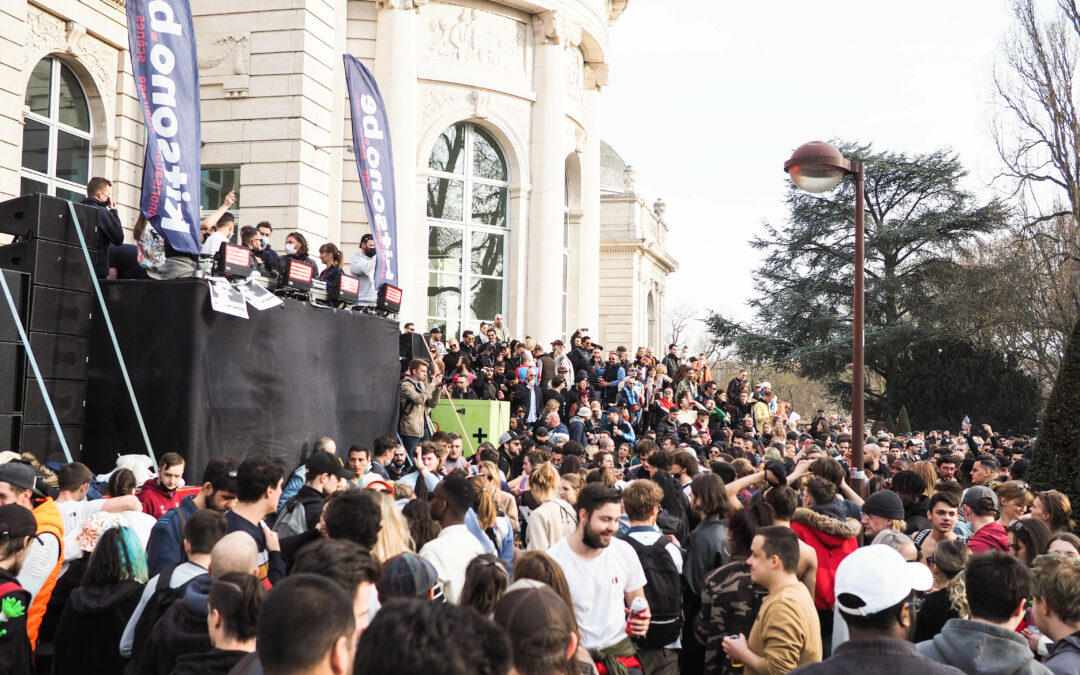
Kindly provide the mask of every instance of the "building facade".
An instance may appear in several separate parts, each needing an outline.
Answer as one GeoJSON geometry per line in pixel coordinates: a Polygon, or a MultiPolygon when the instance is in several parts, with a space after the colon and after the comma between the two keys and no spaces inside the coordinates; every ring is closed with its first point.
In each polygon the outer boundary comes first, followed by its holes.
{"type": "MultiPolygon", "coordinates": [[[[270,221],[278,250],[291,230],[304,234],[314,251],[324,240],[338,243],[348,260],[368,227],[352,146],[342,55],[351,52],[372,70],[383,94],[390,119],[399,224],[399,275],[404,293],[402,320],[441,326],[451,335],[503,313],[513,333],[550,341],[583,326],[623,331],[616,340],[639,341],[659,336],[663,281],[641,264],[651,247],[664,247],[660,233],[633,253],[632,298],[616,310],[633,313],[633,327],[625,330],[622,318],[603,319],[608,307],[602,277],[624,253],[626,232],[667,230],[660,220],[645,226],[646,214],[628,207],[604,217],[618,200],[601,199],[601,148],[597,101],[607,80],[608,35],[628,0],[454,0],[260,0],[257,4],[190,0],[198,42],[203,145],[202,206],[213,211],[231,188],[236,190],[235,214],[241,226],[270,221]],[[611,226],[618,217],[637,219],[627,229],[611,226]]],[[[0,13],[0,199],[36,191],[76,198],[91,175],[109,178],[126,227],[137,219],[145,137],[127,50],[125,0],[5,0],[0,13]]]]}

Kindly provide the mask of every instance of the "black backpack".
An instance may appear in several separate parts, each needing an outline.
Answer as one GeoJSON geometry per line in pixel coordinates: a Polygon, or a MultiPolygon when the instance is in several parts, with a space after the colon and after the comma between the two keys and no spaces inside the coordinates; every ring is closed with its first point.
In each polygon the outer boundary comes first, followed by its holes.
{"type": "Polygon", "coordinates": [[[680,575],[675,563],[667,549],[669,542],[666,536],[661,536],[651,545],[642,544],[629,534],[619,536],[632,547],[637,555],[642,566],[647,582],[643,590],[651,612],[650,628],[644,637],[632,639],[636,647],[648,649],[664,647],[679,638],[683,623],[681,609],[682,588],[680,575]]]}
{"type": "Polygon", "coordinates": [[[132,647],[132,654],[127,672],[137,672],[132,666],[137,667],[155,626],[173,603],[183,597],[189,584],[197,577],[192,578],[177,588],[170,588],[171,579],[175,570],[184,563],[177,563],[166,568],[160,573],[153,594],[145,606],[135,628],[132,647]]]}

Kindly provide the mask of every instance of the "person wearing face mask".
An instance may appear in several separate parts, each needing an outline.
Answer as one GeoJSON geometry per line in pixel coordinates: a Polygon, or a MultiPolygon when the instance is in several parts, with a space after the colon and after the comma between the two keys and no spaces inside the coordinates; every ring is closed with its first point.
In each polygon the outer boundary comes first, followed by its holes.
{"type": "Polygon", "coordinates": [[[259,241],[259,249],[262,253],[261,257],[269,269],[276,269],[280,267],[280,255],[272,249],[271,239],[272,231],[272,225],[267,221],[260,221],[257,226],[259,241]]]}
{"type": "Polygon", "coordinates": [[[376,248],[374,238],[371,234],[364,234],[361,239],[360,249],[352,258],[350,262],[350,273],[359,278],[359,293],[358,304],[374,304],[376,300],[376,290],[373,282],[376,263],[376,248]]]}
{"type": "Polygon", "coordinates": [[[286,238],[285,249],[286,255],[279,257],[283,275],[284,273],[287,277],[289,260],[296,260],[310,264],[314,270],[318,273],[319,267],[315,260],[309,256],[309,251],[306,239],[300,232],[290,232],[286,238]]]}
{"type": "Polygon", "coordinates": [[[231,213],[225,212],[218,220],[211,233],[203,243],[200,253],[205,256],[212,256],[217,254],[222,244],[227,242],[231,239],[235,225],[235,218],[231,213]]]}

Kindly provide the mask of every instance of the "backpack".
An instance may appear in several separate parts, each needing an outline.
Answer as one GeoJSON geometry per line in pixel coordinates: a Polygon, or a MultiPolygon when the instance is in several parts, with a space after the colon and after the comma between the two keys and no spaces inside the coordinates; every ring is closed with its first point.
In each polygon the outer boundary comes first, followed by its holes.
{"type": "Polygon", "coordinates": [[[163,236],[148,224],[143,234],[137,241],[137,259],[141,269],[156,270],[164,264],[166,257],[163,236]]]}
{"type": "Polygon", "coordinates": [[[148,643],[154,628],[159,619],[163,616],[172,604],[183,597],[188,586],[195,577],[176,588],[170,588],[171,580],[176,568],[185,563],[180,562],[165,568],[159,575],[153,594],[145,606],[136,625],[132,645],[132,655],[129,664],[138,664],[145,647],[148,643]]]}
{"type": "Polygon", "coordinates": [[[675,563],[667,549],[669,541],[665,536],[661,536],[651,545],[642,544],[629,534],[618,535],[634,549],[638,557],[646,577],[646,584],[644,590],[651,612],[650,626],[646,636],[632,639],[638,648],[649,649],[662,648],[679,638],[683,623],[681,609],[681,599],[682,595],[681,578],[675,563]]]}
{"type": "Polygon", "coordinates": [[[283,538],[306,532],[308,530],[307,523],[306,510],[297,497],[294,497],[287,502],[285,506],[279,514],[273,526],[273,531],[283,538]]]}

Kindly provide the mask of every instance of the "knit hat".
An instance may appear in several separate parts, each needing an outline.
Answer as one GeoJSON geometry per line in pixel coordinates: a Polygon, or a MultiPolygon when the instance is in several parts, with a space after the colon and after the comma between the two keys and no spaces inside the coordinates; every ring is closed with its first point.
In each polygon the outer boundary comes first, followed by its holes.
{"type": "Polygon", "coordinates": [[[543,646],[552,642],[551,637],[565,638],[565,646],[569,646],[574,629],[573,614],[566,602],[550,587],[538,581],[530,579],[522,579],[509,586],[494,610],[494,622],[504,630],[509,638],[516,661],[523,661],[527,658],[547,656],[549,651],[543,646]]]}
{"type": "Polygon", "coordinates": [[[787,480],[787,466],[781,461],[775,460],[777,461],[768,461],[764,466],[765,471],[772,473],[777,479],[780,486],[786,486],[787,480]]]}
{"type": "Polygon", "coordinates": [[[112,513],[101,511],[90,516],[84,520],[82,528],[76,539],[80,549],[88,553],[93,552],[101,536],[108,530],[114,527],[118,527],[122,524],[120,518],[112,513]]]}
{"type": "Polygon", "coordinates": [[[882,490],[872,494],[867,498],[862,506],[862,513],[868,515],[881,517],[894,520],[903,520],[905,517],[903,504],[901,498],[896,493],[886,490],[882,490]]]}
{"type": "Polygon", "coordinates": [[[412,552],[404,552],[387,561],[378,587],[380,600],[384,605],[391,597],[416,597],[425,596],[438,583],[438,573],[431,563],[412,552]]]}
{"type": "Polygon", "coordinates": [[[582,405],[578,409],[576,415],[582,418],[590,418],[592,414],[591,409],[587,406],[582,405]]]}

